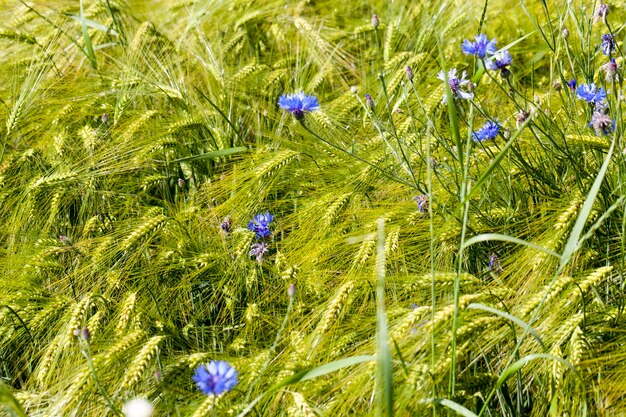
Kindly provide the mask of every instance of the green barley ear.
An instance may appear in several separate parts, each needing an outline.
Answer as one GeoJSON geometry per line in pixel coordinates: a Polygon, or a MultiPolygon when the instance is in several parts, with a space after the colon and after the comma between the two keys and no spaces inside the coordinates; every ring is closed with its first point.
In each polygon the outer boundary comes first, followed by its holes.
{"type": "Polygon", "coordinates": [[[145,374],[146,369],[155,356],[158,355],[159,344],[163,341],[164,337],[162,336],[155,336],[146,341],[144,345],[129,366],[123,379],[122,378],[121,389],[131,389],[145,374]]]}

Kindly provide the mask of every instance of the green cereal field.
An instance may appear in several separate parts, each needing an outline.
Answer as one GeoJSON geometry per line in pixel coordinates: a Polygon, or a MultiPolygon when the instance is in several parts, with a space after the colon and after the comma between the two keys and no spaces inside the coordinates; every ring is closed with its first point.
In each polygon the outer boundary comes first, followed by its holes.
{"type": "Polygon", "coordinates": [[[0,0],[0,417],[361,417],[533,417],[626,417],[626,162],[624,60],[626,52],[626,2],[611,0],[0,0]]]}

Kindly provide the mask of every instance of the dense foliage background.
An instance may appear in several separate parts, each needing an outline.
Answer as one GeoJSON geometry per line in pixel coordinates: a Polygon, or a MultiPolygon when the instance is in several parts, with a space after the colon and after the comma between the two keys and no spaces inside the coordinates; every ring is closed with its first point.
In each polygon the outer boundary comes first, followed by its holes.
{"type": "Polygon", "coordinates": [[[622,134],[622,77],[605,81],[601,36],[611,32],[617,42],[616,63],[621,66],[625,15],[622,5],[611,5],[607,19],[596,18],[600,1],[398,1],[104,0],[23,2],[0,0],[0,242],[0,399],[10,415],[53,416],[114,416],[129,398],[144,397],[153,402],[157,416],[250,415],[267,416],[382,415],[389,406],[397,416],[462,414],[490,416],[619,415],[626,414],[624,285],[626,164],[622,134]],[[240,373],[237,388],[216,399],[200,393],[191,378],[196,367],[212,359],[228,360],[240,373]],[[592,111],[565,83],[571,79],[604,86],[615,132],[598,136],[588,125],[592,111]],[[514,57],[508,79],[461,52],[461,42],[484,32],[514,57]],[[476,85],[473,100],[442,101],[446,90],[437,75],[442,68],[464,70],[476,85]],[[269,251],[259,263],[248,254],[256,237],[246,227],[254,215],[265,211],[274,214],[269,251]],[[300,91],[317,96],[321,107],[300,123],[276,105],[280,94],[300,91]],[[487,120],[497,120],[502,129],[495,140],[475,142],[472,134],[487,120]],[[298,372],[320,366],[322,376],[298,382],[298,372]],[[355,363],[332,370],[326,364],[353,357],[355,363]],[[75,332],[88,327],[90,343],[75,332]],[[291,298],[286,289],[293,283],[297,293],[291,298]],[[375,12],[381,26],[370,23],[375,12]]]}

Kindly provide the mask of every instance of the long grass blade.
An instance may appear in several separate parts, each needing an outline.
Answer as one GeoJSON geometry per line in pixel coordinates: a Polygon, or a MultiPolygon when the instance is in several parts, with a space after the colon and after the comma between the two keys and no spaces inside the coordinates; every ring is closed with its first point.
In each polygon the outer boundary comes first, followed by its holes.
{"type": "Polygon", "coordinates": [[[82,28],[82,32],[85,48],[85,52],[90,61],[93,68],[97,70],[97,63],[95,54],[89,33],[87,28],[88,26],[86,19],[84,15],[83,5],[83,1],[80,0],[79,5],[80,3],[80,16],[79,16],[82,28]]]}
{"type": "Polygon", "coordinates": [[[384,217],[378,220],[378,236],[376,265],[377,287],[377,350],[379,398],[377,412],[381,416],[393,416],[393,376],[391,352],[389,347],[387,323],[385,308],[385,239],[384,217]]]}

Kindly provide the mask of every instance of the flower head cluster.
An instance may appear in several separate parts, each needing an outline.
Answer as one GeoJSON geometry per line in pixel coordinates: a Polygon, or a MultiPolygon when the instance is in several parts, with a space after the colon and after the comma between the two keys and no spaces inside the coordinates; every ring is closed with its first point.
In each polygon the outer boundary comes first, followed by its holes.
{"type": "Polygon", "coordinates": [[[220,360],[216,361],[211,360],[208,364],[203,364],[196,368],[193,378],[199,388],[204,394],[211,395],[218,395],[222,393],[230,391],[238,382],[237,378],[238,374],[234,367],[230,366],[228,362],[220,360]]]}
{"type": "Polygon", "coordinates": [[[154,408],[152,404],[146,399],[142,398],[136,398],[129,401],[124,404],[123,410],[125,417],[149,417],[153,416],[154,412],[154,408]]]}
{"type": "Polygon", "coordinates": [[[607,15],[609,14],[609,5],[607,4],[601,3],[596,10],[594,14],[594,22],[596,22],[601,21],[606,22],[607,15]]]}
{"type": "Polygon", "coordinates": [[[414,200],[417,204],[419,213],[424,213],[428,212],[428,196],[424,194],[413,197],[412,200],[414,200]]]}
{"type": "Polygon", "coordinates": [[[582,84],[576,89],[576,93],[578,98],[596,106],[596,108],[603,107],[604,105],[604,101],[606,98],[606,91],[600,87],[599,88],[593,83],[588,84],[582,84]]]}
{"type": "Polygon", "coordinates": [[[612,35],[610,34],[605,34],[603,35],[602,36],[602,41],[601,46],[602,50],[605,55],[610,56],[615,49],[615,41],[612,35]]]}
{"type": "Polygon", "coordinates": [[[615,130],[615,121],[609,117],[607,113],[603,111],[595,111],[591,121],[588,125],[593,128],[598,136],[607,135],[611,133],[615,130]]]}
{"type": "Polygon", "coordinates": [[[566,84],[571,90],[575,90],[577,86],[577,81],[574,79],[570,79],[570,80],[566,82],[566,84]]]}
{"type": "Polygon", "coordinates": [[[468,40],[464,40],[462,45],[462,49],[465,54],[470,55],[476,55],[478,58],[483,59],[489,55],[493,55],[496,51],[496,39],[489,40],[485,34],[480,34],[475,36],[475,43],[468,40]]]}
{"type": "Polygon", "coordinates": [[[526,122],[530,116],[530,113],[529,113],[522,109],[520,109],[515,118],[516,118],[516,125],[518,128],[526,122]]]}
{"type": "Polygon", "coordinates": [[[229,217],[225,217],[222,222],[221,221],[220,227],[223,232],[227,234],[231,232],[232,223],[231,222],[231,218],[229,217]]]}
{"type": "Polygon", "coordinates": [[[255,232],[257,239],[261,239],[269,237],[271,235],[271,231],[269,228],[270,223],[273,221],[273,216],[268,212],[255,215],[248,225],[248,230],[255,232]]]}
{"type": "Polygon", "coordinates": [[[511,74],[507,67],[511,64],[512,58],[508,50],[504,50],[495,54],[492,58],[486,61],[485,64],[486,68],[490,70],[500,70],[502,76],[506,78],[511,74]]]}
{"type": "Polygon", "coordinates": [[[281,95],[278,101],[279,107],[292,113],[296,119],[300,121],[304,120],[306,112],[311,112],[317,110],[320,108],[318,100],[315,96],[307,95],[302,92],[298,93],[281,95]]]}
{"type": "Polygon", "coordinates": [[[256,260],[259,264],[262,263],[264,255],[268,252],[269,249],[267,244],[264,242],[258,242],[251,245],[249,253],[249,256],[253,256],[256,257],[256,260]]]}
{"type": "MultiPolygon", "coordinates": [[[[454,98],[467,99],[473,99],[473,92],[465,91],[464,88],[468,88],[471,86],[471,82],[466,78],[466,71],[463,71],[460,78],[457,76],[457,72],[456,68],[451,68],[448,73],[448,84],[454,98]]],[[[438,75],[439,79],[445,82],[445,75],[443,71],[440,71],[438,75]]],[[[444,96],[444,103],[445,101],[445,94],[444,96]]]]}
{"type": "Polygon", "coordinates": [[[498,274],[502,272],[502,268],[500,263],[499,258],[496,254],[492,254],[491,256],[490,254],[488,266],[490,271],[494,273],[498,274]]]}
{"type": "Polygon", "coordinates": [[[495,122],[488,120],[479,131],[474,133],[473,136],[474,141],[478,142],[482,142],[486,140],[490,140],[496,138],[501,129],[500,125],[495,122]]]}
{"type": "Polygon", "coordinates": [[[616,62],[615,58],[611,58],[609,62],[600,66],[600,70],[605,73],[605,78],[607,82],[613,82],[619,80],[619,66],[616,62]]]}

